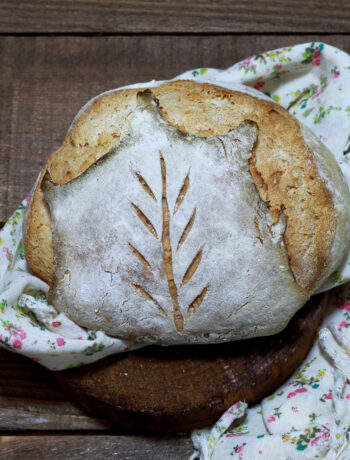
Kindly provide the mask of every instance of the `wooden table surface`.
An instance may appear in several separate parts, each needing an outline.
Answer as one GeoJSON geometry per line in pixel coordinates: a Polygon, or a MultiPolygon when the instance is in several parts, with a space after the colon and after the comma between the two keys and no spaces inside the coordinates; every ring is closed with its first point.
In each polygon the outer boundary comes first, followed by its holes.
{"type": "MultiPolygon", "coordinates": [[[[127,0],[123,1],[101,0],[0,0],[0,222],[5,222],[29,190],[51,151],[58,148],[72,119],[81,106],[92,97],[103,91],[127,84],[155,79],[168,79],[188,69],[199,67],[225,68],[247,56],[265,50],[311,41],[322,41],[350,52],[350,2],[346,0],[242,0],[238,2],[230,0],[127,0]]],[[[88,416],[62,393],[53,373],[22,357],[0,349],[0,458],[121,459],[187,459],[193,450],[189,436],[155,437],[129,432],[104,420],[88,416]]]]}

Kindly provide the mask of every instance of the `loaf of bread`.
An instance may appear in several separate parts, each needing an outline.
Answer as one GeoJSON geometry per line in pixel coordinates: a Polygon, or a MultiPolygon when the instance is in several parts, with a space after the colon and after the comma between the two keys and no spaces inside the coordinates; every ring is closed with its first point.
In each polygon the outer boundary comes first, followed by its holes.
{"type": "Polygon", "coordinates": [[[25,239],[26,257],[32,272],[50,284],[49,301],[80,325],[126,339],[158,344],[213,343],[274,334],[280,332],[311,295],[339,265],[349,244],[350,230],[350,193],[341,172],[332,155],[313,133],[277,104],[246,93],[188,81],[172,81],[150,88],[135,88],[112,91],[97,98],[79,114],[60,148],[51,155],[41,175],[32,198],[26,220],[25,239]]]}

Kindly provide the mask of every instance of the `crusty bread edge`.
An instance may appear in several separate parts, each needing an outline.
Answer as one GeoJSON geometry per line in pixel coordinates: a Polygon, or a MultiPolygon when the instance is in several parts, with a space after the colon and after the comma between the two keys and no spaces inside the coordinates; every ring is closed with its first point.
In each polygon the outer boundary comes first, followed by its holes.
{"type": "MultiPolygon", "coordinates": [[[[49,171],[54,183],[62,184],[77,176],[76,172],[62,177],[55,175],[55,167],[57,163],[57,159],[62,152],[73,147],[79,150],[80,155],[84,155],[87,146],[81,135],[84,131],[84,126],[89,118],[104,111],[108,104],[118,103],[118,98],[123,97],[132,99],[140,89],[134,89],[110,92],[94,99],[78,117],[68,133],[61,148],[50,156],[47,164],[42,173],[34,194],[28,215],[25,235],[26,253],[27,261],[33,273],[51,284],[54,271],[52,242],[49,210],[40,187],[45,172],[49,171]]],[[[118,144],[122,136],[106,136],[103,131],[101,136],[96,138],[91,152],[88,152],[87,158],[78,172],[80,174],[96,161],[118,144]]],[[[329,271],[322,266],[310,290],[314,291],[325,278],[325,273],[329,271]]],[[[335,262],[331,262],[332,254],[328,253],[324,264],[333,268],[339,255],[337,250],[334,258],[335,262]]],[[[127,132],[127,123],[126,123],[122,135],[127,132]]],[[[341,238],[334,237],[334,241],[340,241],[341,238]]],[[[277,106],[272,102],[268,102],[273,107],[277,106]]],[[[218,87],[224,92],[223,88],[218,87]]]]}

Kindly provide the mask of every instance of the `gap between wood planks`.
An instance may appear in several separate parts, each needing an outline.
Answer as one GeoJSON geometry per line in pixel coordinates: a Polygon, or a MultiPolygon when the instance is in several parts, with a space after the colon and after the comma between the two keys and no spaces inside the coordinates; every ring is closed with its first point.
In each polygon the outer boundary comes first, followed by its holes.
{"type": "Polygon", "coordinates": [[[252,31],[244,32],[218,32],[214,31],[202,32],[155,32],[151,31],[147,32],[53,32],[0,32],[0,37],[129,37],[139,37],[143,36],[148,37],[165,37],[169,36],[174,37],[201,37],[209,36],[214,37],[218,36],[249,37],[258,35],[263,37],[272,35],[277,37],[286,35],[298,37],[299,36],[311,37],[315,35],[319,35],[323,37],[334,36],[349,36],[350,32],[332,31],[319,33],[311,32],[290,32],[286,34],[285,32],[263,32],[257,33],[252,31]]]}

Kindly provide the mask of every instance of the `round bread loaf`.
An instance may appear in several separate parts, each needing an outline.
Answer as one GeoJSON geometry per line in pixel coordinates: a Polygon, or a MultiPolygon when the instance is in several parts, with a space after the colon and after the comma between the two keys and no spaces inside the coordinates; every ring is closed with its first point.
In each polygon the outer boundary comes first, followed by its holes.
{"type": "Polygon", "coordinates": [[[26,257],[32,272],[50,284],[49,301],[80,325],[126,339],[149,343],[169,344],[222,342],[279,333],[311,295],[339,265],[349,244],[350,228],[350,193],[341,172],[332,155],[313,133],[277,104],[246,93],[188,81],[172,81],[147,89],[134,88],[115,91],[101,95],[79,113],[61,148],[51,155],[40,177],[31,201],[26,221],[25,242],[26,257]]]}

